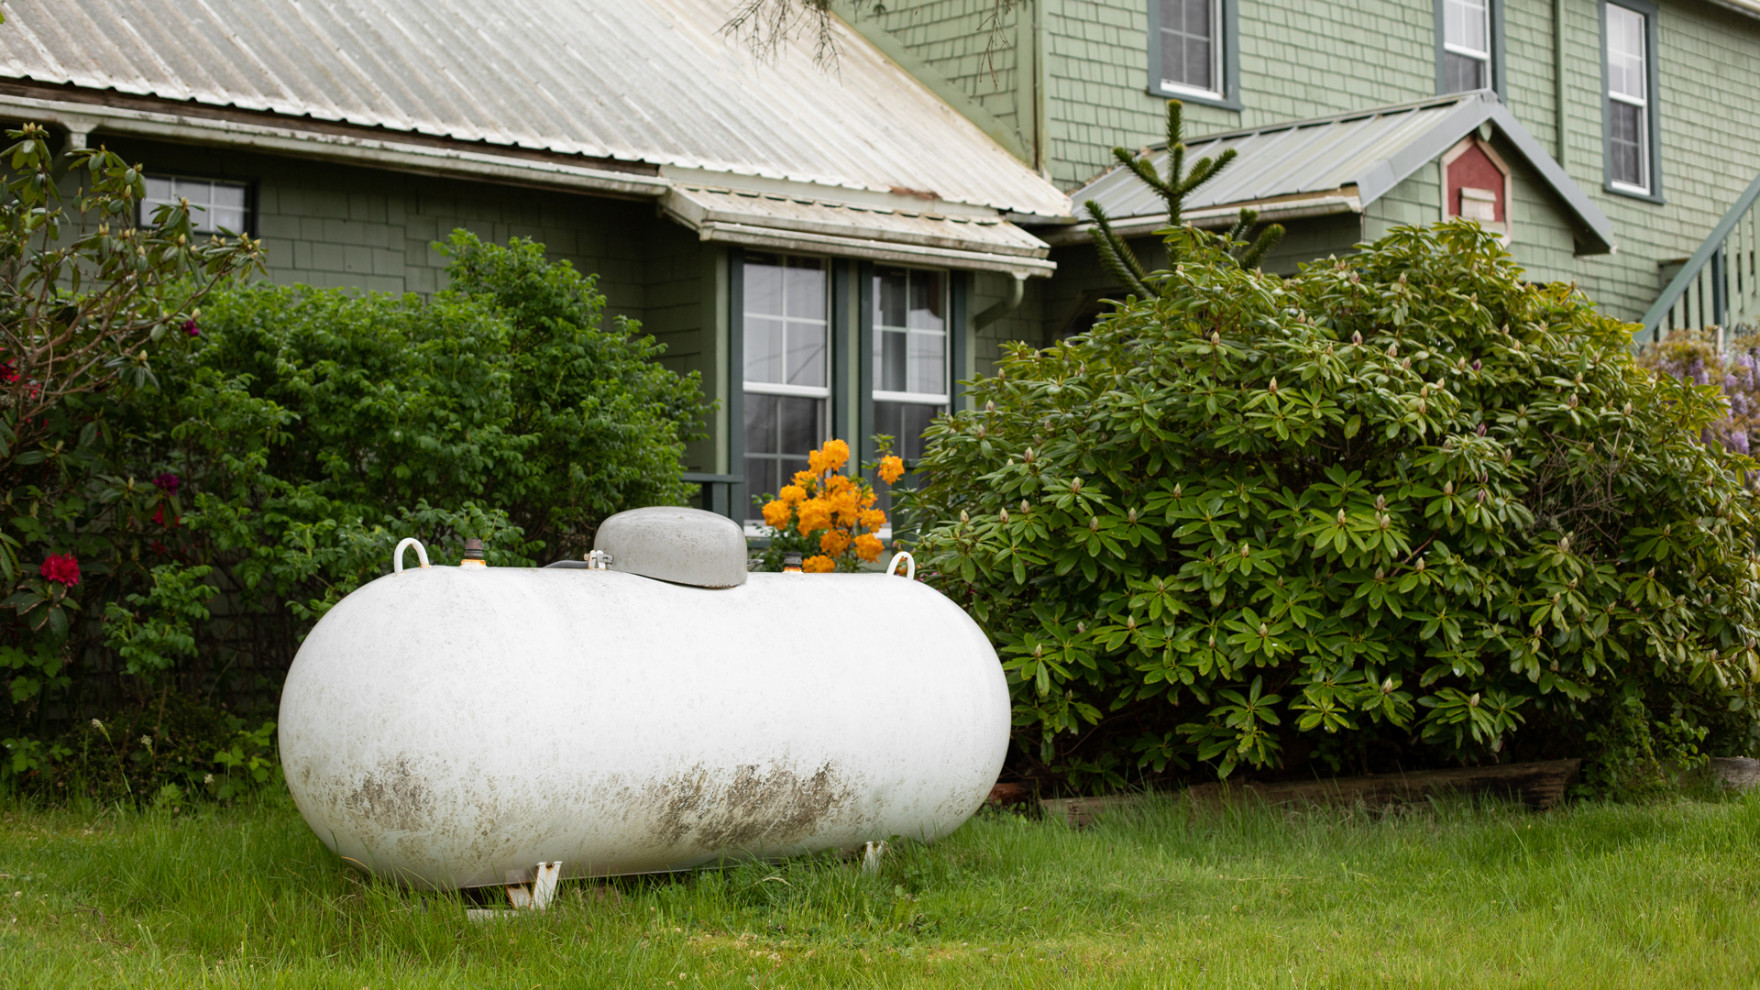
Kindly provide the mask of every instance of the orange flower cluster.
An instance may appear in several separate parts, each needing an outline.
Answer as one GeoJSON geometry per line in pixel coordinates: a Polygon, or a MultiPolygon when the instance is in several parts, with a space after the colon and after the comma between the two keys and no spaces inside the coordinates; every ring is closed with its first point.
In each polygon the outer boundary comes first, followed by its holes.
{"type": "MultiPolygon", "coordinates": [[[[784,486],[775,498],[761,507],[764,521],[779,537],[797,534],[820,552],[802,560],[803,572],[824,573],[835,570],[839,560],[853,554],[857,559],[868,562],[876,561],[885,549],[877,534],[886,523],[885,512],[874,508],[875,493],[866,482],[840,473],[850,460],[849,444],[835,438],[808,454],[809,469],[794,473],[791,484],[784,486]]],[[[891,456],[883,459],[878,473],[889,485],[902,474],[902,461],[892,473],[887,462],[899,460],[891,456]]]]}

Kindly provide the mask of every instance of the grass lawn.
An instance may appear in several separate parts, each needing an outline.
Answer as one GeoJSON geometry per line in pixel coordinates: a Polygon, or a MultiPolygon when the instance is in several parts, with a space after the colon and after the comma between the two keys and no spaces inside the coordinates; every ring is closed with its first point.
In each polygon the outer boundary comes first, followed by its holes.
{"type": "Polygon", "coordinates": [[[1629,806],[1583,804],[1539,815],[1501,804],[1443,803],[1387,813],[1267,810],[1195,813],[1175,800],[1077,832],[1060,823],[986,813],[940,844],[895,846],[877,877],[829,857],[611,882],[565,882],[550,913],[488,923],[466,921],[458,896],[420,895],[357,879],[316,840],[287,800],[189,813],[39,810],[0,805],[0,987],[202,986],[379,987],[1232,987],[1731,987],[1760,985],[1760,796],[1629,806]]]}

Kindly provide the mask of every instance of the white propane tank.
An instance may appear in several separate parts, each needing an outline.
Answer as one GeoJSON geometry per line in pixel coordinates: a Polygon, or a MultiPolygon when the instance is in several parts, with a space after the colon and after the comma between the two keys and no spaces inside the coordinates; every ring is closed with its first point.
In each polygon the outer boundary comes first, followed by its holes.
{"type": "Polygon", "coordinates": [[[954,830],[982,805],[1001,768],[1011,728],[1008,689],[995,651],[974,622],[954,603],[925,585],[891,575],[744,574],[744,537],[730,520],[694,509],[647,509],[613,516],[601,527],[592,564],[530,568],[425,566],[381,577],[348,596],[320,620],[297,654],[282,694],[278,737],[287,783],[304,818],[331,850],[378,875],[420,887],[461,888],[507,883],[552,860],[570,877],[674,871],[727,859],[855,848],[894,836],[931,840],[954,830]]]}

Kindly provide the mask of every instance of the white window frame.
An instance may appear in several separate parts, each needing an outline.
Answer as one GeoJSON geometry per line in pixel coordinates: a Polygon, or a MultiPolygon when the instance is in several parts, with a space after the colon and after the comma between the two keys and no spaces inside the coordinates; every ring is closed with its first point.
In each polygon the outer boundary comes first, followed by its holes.
{"type": "MultiPolygon", "coordinates": [[[[1609,177],[1608,182],[1611,189],[1643,195],[1652,195],[1654,181],[1651,171],[1652,140],[1649,80],[1653,55],[1649,43],[1650,15],[1633,7],[1609,0],[1605,5],[1608,22],[1603,54],[1604,64],[1608,67],[1605,97],[1608,101],[1638,108],[1638,162],[1641,181],[1636,184],[1609,177]],[[1639,46],[1637,80],[1642,92],[1636,96],[1615,91],[1611,71],[1614,55],[1612,48],[1614,34],[1612,22],[1616,11],[1637,20],[1639,46]]],[[[1611,114],[1604,125],[1611,128],[1611,114]]]]}
{"type": "MultiPolygon", "coordinates": [[[[867,398],[871,409],[880,402],[928,407],[941,414],[952,410],[952,395],[954,335],[957,331],[953,318],[953,277],[951,271],[887,263],[883,269],[907,272],[905,326],[894,326],[882,322],[881,268],[875,270],[869,288],[873,342],[865,359],[871,363],[871,380],[876,384],[867,398]],[[884,390],[877,386],[882,380],[883,333],[900,331],[906,334],[906,384],[909,385],[909,337],[915,334],[941,336],[941,393],[884,390]],[[938,332],[909,327],[909,276],[918,273],[937,276],[940,282],[940,307],[942,327],[938,332]]],[[[878,535],[884,542],[892,539],[891,508],[889,499],[882,503],[888,511],[888,523],[878,535]]],[[[896,451],[905,448],[905,437],[895,437],[896,451]]],[[[874,432],[881,432],[877,413],[874,409],[874,432]]]]}
{"type": "Polygon", "coordinates": [[[907,336],[906,358],[908,386],[908,340],[911,335],[937,336],[941,338],[942,362],[941,391],[937,393],[883,390],[877,387],[872,392],[871,401],[940,406],[946,408],[951,406],[951,359],[952,355],[951,284],[950,273],[942,269],[930,269],[901,265],[886,265],[888,269],[939,276],[941,284],[941,310],[942,328],[938,331],[910,327],[907,307],[906,326],[895,326],[882,323],[881,297],[878,288],[881,273],[877,270],[874,275],[873,308],[873,332],[875,345],[868,358],[876,363],[872,371],[874,382],[882,381],[882,369],[879,362],[883,354],[882,335],[888,332],[904,332],[907,336]]]}
{"type": "Polygon", "coordinates": [[[251,227],[252,203],[250,184],[246,182],[181,175],[154,175],[145,177],[147,193],[138,204],[137,223],[144,227],[152,226],[155,212],[161,206],[176,206],[180,199],[188,199],[190,207],[189,219],[193,232],[205,234],[219,234],[223,229],[213,221],[216,209],[214,191],[219,188],[233,189],[240,193],[241,205],[237,207],[241,221],[236,229],[229,227],[224,229],[235,235],[248,233],[251,227]],[[191,195],[200,192],[206,195],[191,195]]]}
{"type": "Polygon", "coordinates": [[[1483,64],[1484,88],[1494,87],[1492,40],[1492,0],[1478,0],[1482,31],[1486,46],[1483,50],[1474,49],[1447,36],[1448,14],[1449,8],[1466,9],[1473,0],[1443,0],[1444,10],[1444,34],[1443,49],[1445,53],[1472,59],[1483,64]]]}
{"type": "MultiPolygon", "coordinates": [[[[824,290],[825,307],[819,323],[823,330],[825,346],[822,354],[824,386],[809,386],[778,382],[755,381],[744,378],[745,366],[740,367],[743,393],[814,399],[820,401],[818,437],[814,443],[821,444],[829,438],[833,395],[832,380],[833,326],[831,277],[833,266],[829,258],[775,252],[773,256],[781,259],[800,258],[819,262],[825,283],[824,290]]],[[[743,287],[741,292],[740,333],[744,335],[751,319],[776,320],[780,318],[784,327],[784,361],[786,374],[786,328],[791,323],[809,321],[786,312],[787,289],[785,280],[782,297],[786,311],[781,315],[755,312],[749,308],[750,293],[743,287]]],[[[748,537],[763,535],[761,520],[745,518],[744,523],[748,537]]],[[[742,279],[752,263],[749,259],[742,266],[742,279]]],[[[731,428],[744,430],[744,422],[730,425],[731,428]]],[[[748,503],[741,511],[747,513],[754,511],[748,503]]],[[[748,500],[761,492],[747,492],[748,500]]],[[[809,451],[800,451],[798,456],[804,459],[809,451]]],[[[738,467],[742,475],[745,469],[743,463],[738,467]]],[[[746,450],[743,456],[750,456],[752,452],[746,450]]]]}
{"type": "MultiPolygon", "coordinates": [[[[1208,0],[1210,8],[1210,77],[1217,85],[1213,88],[1207,89],[1162,78],[1158,82],[1159,88],[1167,93],[1188,95],[1214,100],[1224,99],[1228,95],[1223,87],[1224,71],[1224,12],[1222,0],[1208,0]]],[[[1165,0],[1155,0],[1161,6],[1163,19],[1158,34],[1174,33],[1165,23],[1165,0]]],[[[1161,45],[1162,39],[1158,36],[1155,40],[1157,45],[1161,45]]]]}

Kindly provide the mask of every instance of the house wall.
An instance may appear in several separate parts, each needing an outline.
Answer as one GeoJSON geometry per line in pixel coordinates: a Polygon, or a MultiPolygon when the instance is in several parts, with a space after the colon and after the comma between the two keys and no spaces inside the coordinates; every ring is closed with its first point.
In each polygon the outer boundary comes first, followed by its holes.
{"type": "MultiPolygon", "coordinates": [[[[1664,266],[1689,256],[1760,169],[1760,21],[1703,0],[1661,0],[1658,21],[1662,204],[1612,193],[1604,188],[1600,0],[1559,0],[1560,24],[1555,28],[1554,0],[1505,0],[1504,13],[1505,100],[1516,117],[1612,221],[1618,250],[1610,255],[1572,257],[1559,251],[1556,204],[1531,175],[1516,182],[1514,252],[1533,274],[1575,280],[1607,313],[1637,319],[1661,290],[1664,266]],[[1560,125],[1554,43],[1564,38],[1563,121],[1560,125]]],[[[1240,110],[1186,103],[1187,137],[1418,100],[1436,95],[1434,0],[1238,0],[1240,110]]],[[[1042,28],[1046,170],[1061,187],[1071,190],[1109,168],[1111,147],[1136,148],[1162,142],[1164,99],[1147,92],[1149,0],[1022,0],[1017,17],[1037,18],[1042,28]]],[[[952,67],[975,58],[986,42],[973,25],[992,0],[930,0],[897,6],[885,20],[907,46],[952,67]],[[956,7],[963,16],[938,16],[956,7]]],[[[1419,172],[1362,218],[1369,237],[1393,223],[1431,222],[1440,216],[1440,188],[1434,173],[1419,172]]],[[[996,84],[973,73],[949,72],[975,96],[996,84]]],[[[1031,85],[1031,78],[1014,76],[1014,86],[1031,85]]]]}
{"type": "MultiPolygon", "coordinates": [[[[606,299],[605,326],[621,316],[637,320],[668,349],[662,363],[680,373],[701,372],[707,400],[724,399],[724,354],[725,286],[723,250],[701,244],[693,233],[656,215],[654,204],[400,173],[230,150],[141,141],[104,139],[129,161],[145,163],[149,174],[191,176],[249,182],[254,190],[253,226],[265,245],[267,277],[276,283],[429,294],[445,286],[444,259],[432,246],[460,227],[494,244],[525,236],[545,245],[548,255],[593,276],[606,299]]],[[[724,445],[712,439],[688,446],[688,470],[725,471],[724,445]]],[[[724,422],[714,428],[717,437],[724,435],[724,422]]]]}

